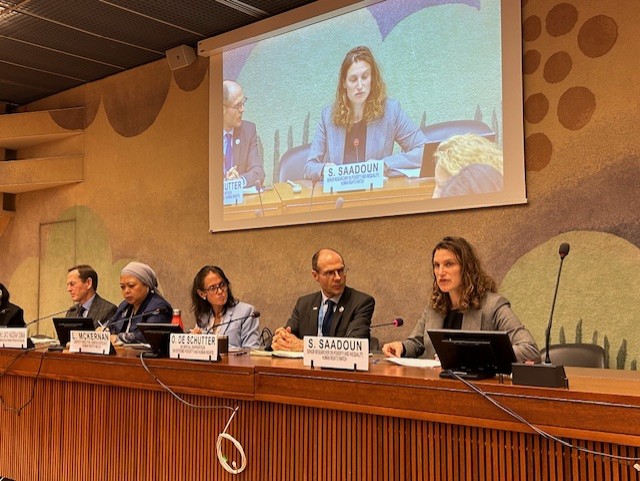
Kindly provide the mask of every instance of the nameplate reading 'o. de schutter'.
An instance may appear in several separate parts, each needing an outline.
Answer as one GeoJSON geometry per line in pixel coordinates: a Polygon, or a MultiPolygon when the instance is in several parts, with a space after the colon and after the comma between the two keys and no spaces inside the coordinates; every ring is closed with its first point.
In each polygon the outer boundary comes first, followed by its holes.
{"type": "Polygon", "coordinates": [[[69,351],[76,353],[83,353],[109,355],[111,350],[110,333],[106,331],[99,332],[95,331],[88,331],[70,330],[70,338],[69,351]]]}
{"type": "Polygon", "coordinates": [[[369,371],[369,340],[365,339],[355,338],[304,336],[303,362],[305,366],[322,367],[335,369],[369,371]]]}
{"type": "Polygon", "coordinates": [[[0,347],[7,348],[26,349],[28,346],[27,328],[0,328],[0,347]]]}
{"type": "Polygon", "coordinates": [[[198,360],[217,361],[218,357],[218,348],[219,344],[217,335],[209,334],[183,334],[173,333],[170,337],[169,354],[171,358],[177,359],[198,360]]]}
{"type": "Polygon", "coordinates": [[[242,179],[235,179],[231,180],[224,180],[224,205],[237,205],[243,203],[243,183],[242,179]]]}
{"type": "Polygon", "coordinates": [[[384,161],[380,160],[361,162],[340,165],[332,164],[325,166],[323,173],[323,193],[329,193],[359,190],[370,190],[376,188],[382,188],[384,184],[384,161]]]}

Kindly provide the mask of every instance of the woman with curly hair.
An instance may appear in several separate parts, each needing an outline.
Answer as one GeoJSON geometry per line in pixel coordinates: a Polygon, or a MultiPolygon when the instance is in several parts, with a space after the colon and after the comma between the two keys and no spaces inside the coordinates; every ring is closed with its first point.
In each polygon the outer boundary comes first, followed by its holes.
{"type": "Polygon", "coordinates": [[[435,247],[432,253],[432,263],[434,275],[433,288],[429,304],[424,310],[410,337],[405,340],[385,344],[382,349],[384,354],[391,357],[434,357],[435,352],[427,333],[427,329],[451,329],[504,331],[508,333],[518,362],[530,361],[541,362],[538,348],[530,333],[522,324],[511,309],[509,301],[495,292],[496,286],[492,278],[485,272],[473,247],[462,237],[445,237],[435,247]]]}
{"type": "Polygon", "coordinates": [[[383,160],[386,171],[398,168],[417,168],[421,167],[423,146],[426,140],[422,132],[401,108],[397,100],[388,98],[386,94],[386,86],[382,78],[380,68],[369,48],[364,46],[358,46],[349,51],[344,58],[339,74],[334,104],[324,107],[310,150],[305,169],[305,179],[321,180],[325,164],[343,164],[373,160],[383,160]],[[393,154],[394,141],[399,144],[403,151],[393,154]]]}

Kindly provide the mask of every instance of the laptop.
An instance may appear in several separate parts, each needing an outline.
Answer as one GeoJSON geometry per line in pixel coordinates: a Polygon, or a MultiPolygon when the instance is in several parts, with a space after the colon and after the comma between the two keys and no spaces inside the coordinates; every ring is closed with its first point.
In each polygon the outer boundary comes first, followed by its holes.
{"type": "Polygon", "coordinates": [[[70,331],[74,330],[85,331],[94,331],[93,319],[88,317],[66,317],[62,318],[53,318],[53,323],[61,348],[64,348],[70,341],[70,331]]]}

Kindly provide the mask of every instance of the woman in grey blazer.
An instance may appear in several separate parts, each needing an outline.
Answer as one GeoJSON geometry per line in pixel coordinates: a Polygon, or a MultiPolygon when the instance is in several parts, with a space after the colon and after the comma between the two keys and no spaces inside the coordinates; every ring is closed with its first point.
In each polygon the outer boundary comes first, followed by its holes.
{"type": "Polygon", "coordinates": [[[220,267],[208,265],[200,269],[194,279],[191,291],[192,304],[191,308],[196,320],[196,325],[191,333],[209,333],[227,336],[230,347],[245,348],[259,346],[259,324],[258,315],[254,316],[255,309],[252,305],[238,301],[232,294],[231,283],[220,267]]]}
{"type": "Polygon", "coordinates": [[[305,168],[305,178],[313,180],[321,180],[324,167],[327,163],[343,164],[373,160],[384,160],[385,171],[400,168],[420,168],[422,161],[422,150],[426,140],[422,132],[401,108],[399,101],[386,97],[386,86],[381,76],[380,69],[369,48],[364,46],[359,46],[348,52],[342,63],[334,104],[324,108],[310,148],[309,156],[305,168]],[[393,155],[393,149],[396,141],[403,150],[393,155]]]}
{"type": "Polygon", "coordinates": [[[462,237],[446,237],[435,246],[432,255],[432,264],[434,273],[433,288],[429,304],[424,310],[409,338],[404,341],[387,343],[382,348],[384,354],[391,357],[434,357],[435,352],[427,333],[429,329],[495,330],[507,332],[518,362],[530,361],[540,362],[539,350],[533,338],[511,309],[509,301],[495,293],[496,287],[492,278],[486,274],[472,246],[462,237]]]}

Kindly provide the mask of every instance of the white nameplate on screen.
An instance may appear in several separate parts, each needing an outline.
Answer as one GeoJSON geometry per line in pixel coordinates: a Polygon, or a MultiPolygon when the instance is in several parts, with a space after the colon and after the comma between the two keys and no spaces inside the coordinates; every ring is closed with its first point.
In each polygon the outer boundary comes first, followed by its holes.
{"type": "Polygon", "coordinates": [[[25,349],[28,347],[27,334],[27,328],[0,328],[0,347],[5,348],[10,348],[25,349]]]}
{"type": "Polygon", "coordinates": [[[382,188],[384,183],[384,161],[380,160],[373,161],[336,165],[332,164],[325,167],[324,171],[323,186],[323,192],[327,193],[360,190],[368,190],[376,188],[382,188]]]}
{"type": "Polygon", "coordinates": [[[182,334],[172,333],[170,337],[169,353],[171,358],[177,359],[218,361],[218,336],[211,334],[182,334]]]}
{"type": "Polygon", "coordinates": [[[224,180],[224,205],[235,205],[243,203],[243,179],[235,179],[231,180],[224,180]]]}
{"type": "Polygon", "coordinates": [[[369,340],[365,339],[355,338],[305,336],[304,341],[303,362],[305,366],[322,367],[337,369],[369,371],[369,340]]]}
{"type": "Polygon", "coordinates": [[[69,351],[71,352],[109,355],[111,350],[110,333],[106,331],[99,332],[95,331],[88,331],[70,330],[70,338],[69,351]]]}

